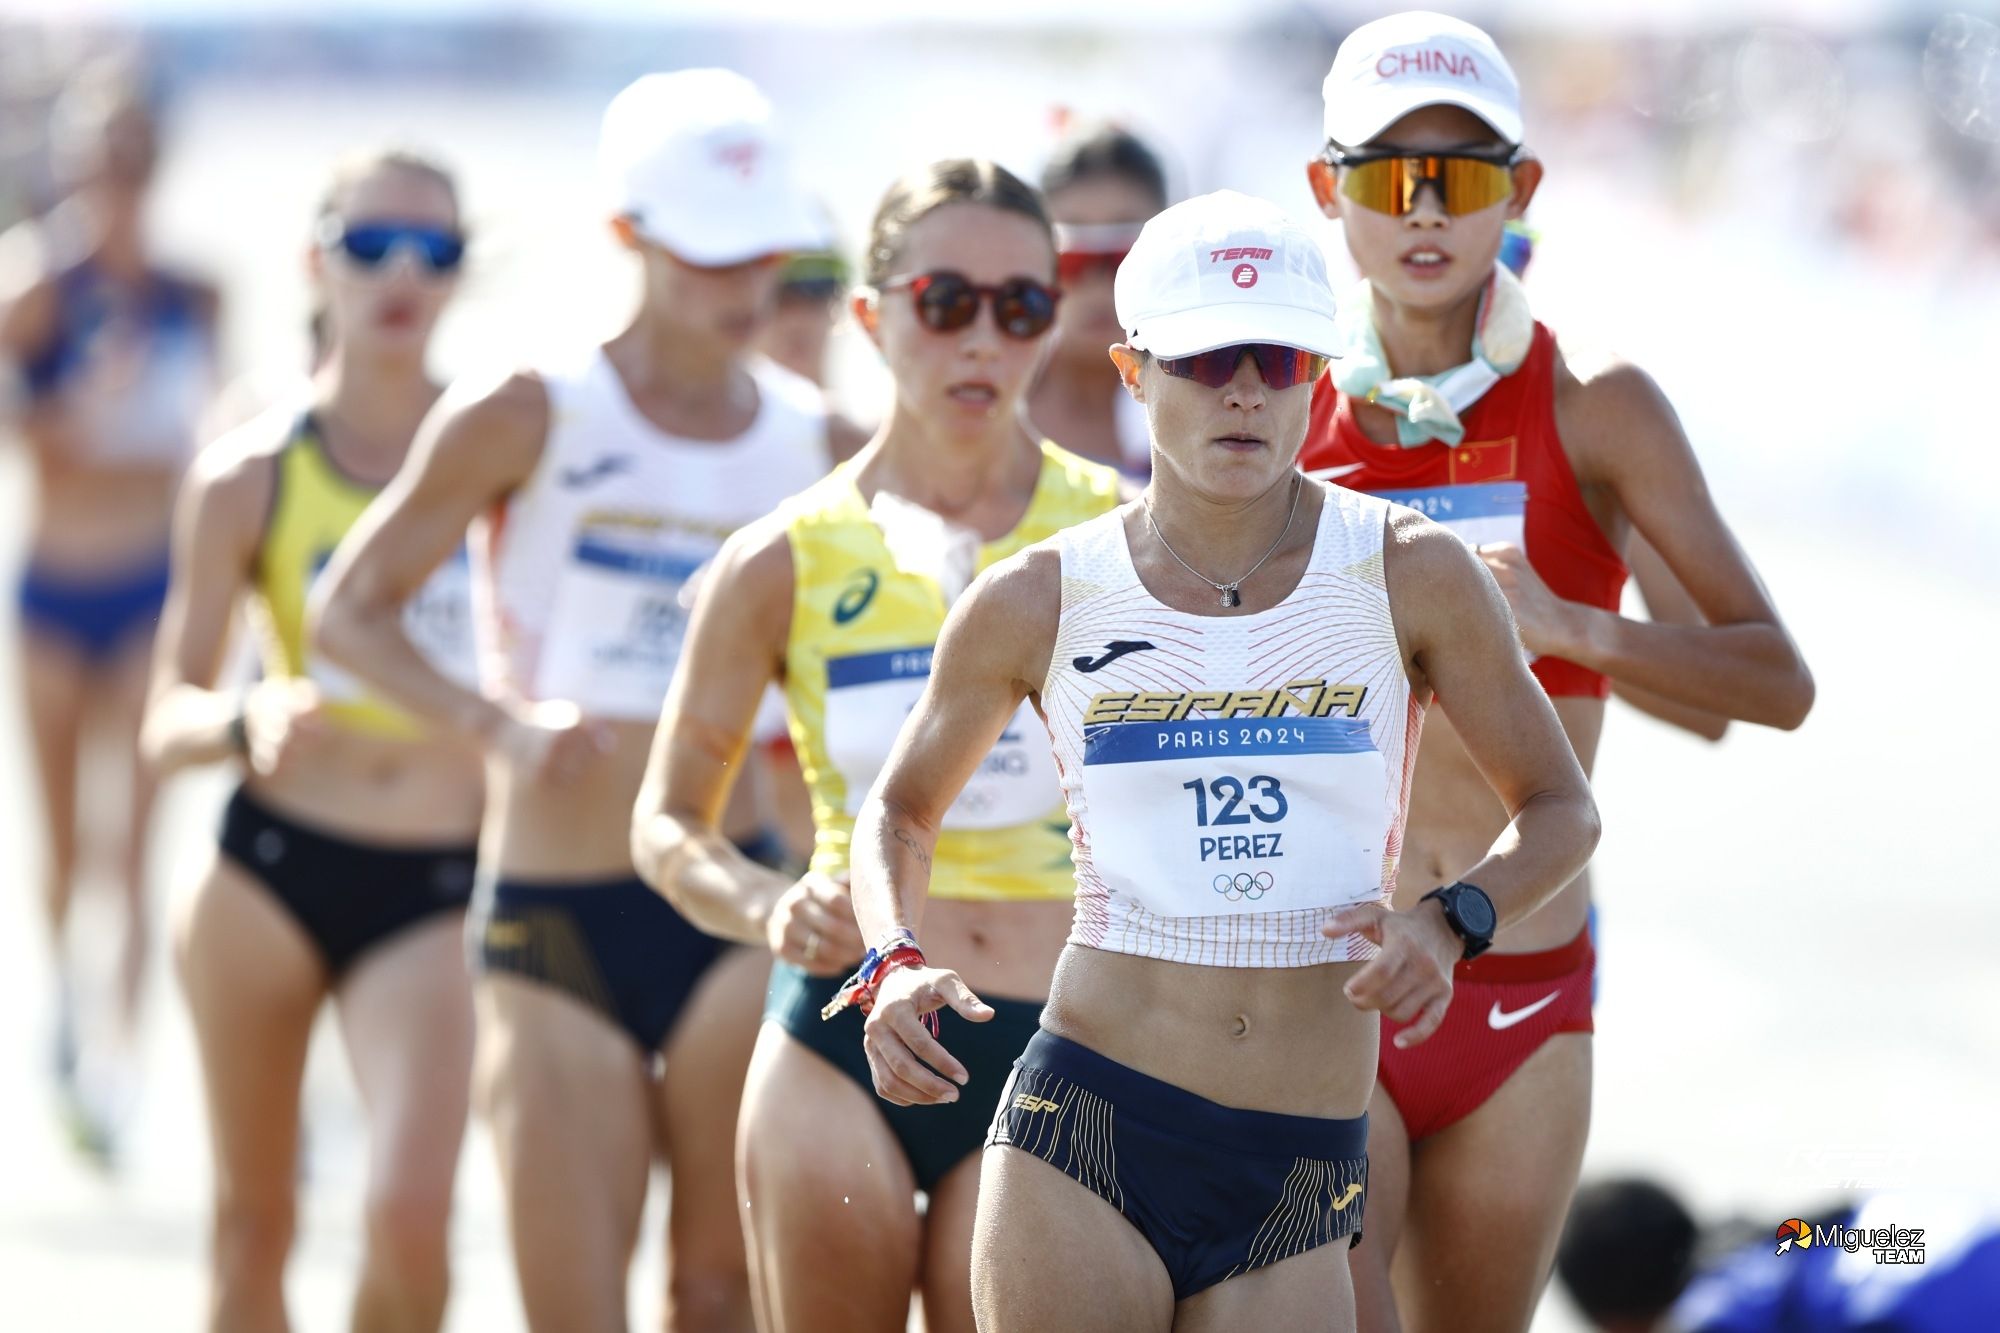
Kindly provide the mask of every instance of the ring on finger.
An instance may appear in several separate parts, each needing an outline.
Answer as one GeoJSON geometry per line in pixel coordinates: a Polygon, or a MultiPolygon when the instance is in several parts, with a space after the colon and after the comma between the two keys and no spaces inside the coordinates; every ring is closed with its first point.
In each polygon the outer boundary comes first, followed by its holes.
{"type": "Polygon", "coordinates": [[[820,937],[817,931],[808,933],[804,949],[804,958],[809,963],[815,961],[819,950],[820,937]]]}

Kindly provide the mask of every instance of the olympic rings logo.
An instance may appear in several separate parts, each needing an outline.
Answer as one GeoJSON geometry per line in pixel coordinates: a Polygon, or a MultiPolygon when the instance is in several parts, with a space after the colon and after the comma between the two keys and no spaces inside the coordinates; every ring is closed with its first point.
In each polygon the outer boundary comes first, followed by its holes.
{"type": "Polygon", "coordinates": [[[1215,877],[1212,888],[1231,902],[1246,900],[1257,901],[1274,887],[1274,880],[1269,872],[1260,871],[1255,873],[1241,872],[1234,875],[1223,874],[1215,877]]]}

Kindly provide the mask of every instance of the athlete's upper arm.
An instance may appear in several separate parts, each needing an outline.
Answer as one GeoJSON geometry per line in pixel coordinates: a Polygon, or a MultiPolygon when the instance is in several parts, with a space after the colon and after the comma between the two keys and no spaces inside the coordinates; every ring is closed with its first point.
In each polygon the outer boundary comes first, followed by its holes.
{"type": "Polygon", "coordinates": [[[449,392],[425,420],[401,469],[348,533],[325,575],[320,605],[335,601],[374,606],[402,605],[460,543],[473,519],[529,478],[539,460],[551,414],[546,391],[537,377],[523,374],[511,377],[492,390],[464,400],[449,392]]]}
{"type": "Polygon", "coordinates": [[[1415,686],[1428,685],[1446,710],[1467,751],[1511,815],[1537,793],[1561,789],[1587,790],[1587,784],[1551,703],[1529,671],[1505,599],[1482,563],[1456,535],[1416,513],[1394,511],[1384,549],[1386,579],[1399,640],[1415,686]]]}
{"type": "MultiPolygon", "coordinates": [[[[1701,611],[1645,537],[1635,534],[1625,556],[1649,618],[1658,624],[1697,625],[1704,623],[1701,611]]],[[[1715,742],[1726,734],[1730,718],[1670,700],[1614,679],[1613,690],[1621,699],[1654,717],[1715,742]]]]}
{"type": "Polygon", "coordinates": [[[163,609],[154,657],[154,690],[184,683],[211,688],[220,673],[235,604],[252,568],[273,499],[276,482],[275,454],[256,421],[207,447],[197,457],[177,498],[173,524],[170,586],[163,609]]]}
{"type": "Polygon", "coordinates": [[[772,514],[732,534],[699,582],[696,602],[662,711],[639,804],[641,815],[664,811],[692,814],[712,824],[718,821],[767,684],[781,675],[792,612],[794,569],[787,527],[782,514],[772,514]]]}
{"type": "Polygon", "coordinates": [[[1564,427],[1578,454],[1580,480],[1608,482],[1640,534],[1653,545],[1709,624],[1778,623],[1776,610],[1716,506],[1692,448],[1667,397],[1648,373],[1628,362],[1610,359],[1580,375],[1564,427]]]}
{"type": "Polygon", "coordinates": [[[939,637],[926,690],[901,731],[877,787],[877,796],[934,829],[1000,736],[1023,697],[1038,695],[1047,671],[1058,629],[1061,589],[1060,553],[1046,542],[1016,555],[983,573],[954,606],[939,637]]]}
{"type": "MultiPolygon", "coordinates": [[[[18,366],[38,356],[48,344],[55,321],[57,298],[54,282],[43,275],[24,280],[17,278],[8,290],[0,290],[0,362],[18,366]]],[[[0,285],[6,285],[5,277],[0,277],[0,285]]]]}

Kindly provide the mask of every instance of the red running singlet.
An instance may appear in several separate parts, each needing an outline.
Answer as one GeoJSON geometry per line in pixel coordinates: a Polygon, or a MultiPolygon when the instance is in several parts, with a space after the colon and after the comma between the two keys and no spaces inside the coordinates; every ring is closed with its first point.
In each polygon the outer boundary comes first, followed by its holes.
{"type": "MultiPolygon", "coordinates": [[[[1502,379],[1461,415],[1465,440],[1455,447],[1436,441],[1410,448],[1369,441],[1354,419],[1353,403],[1325,377],[1315,386],[1310,424],[1299,466],[1340,485],[1370,493],[1424,491],[1430,503],[1419,505],[1440,519],[1455,493],[1471,501],[1481,495],[1472,488],[1505,491],[1499,482],[1526,486],[1526,505],[1521,530],[1528,561],[1557,597],[1617,612],[1628,568],[1589,513],[1557,432],[1554,407],[1555,341],[1548,329],[1537,322],[1529,356],[1516,372],[1502,379]]],[[[1531,667],[1550,697],[1609,697],[1610,683],[1606,676],[1563,659],[1540,656],[1531,667]]]]}

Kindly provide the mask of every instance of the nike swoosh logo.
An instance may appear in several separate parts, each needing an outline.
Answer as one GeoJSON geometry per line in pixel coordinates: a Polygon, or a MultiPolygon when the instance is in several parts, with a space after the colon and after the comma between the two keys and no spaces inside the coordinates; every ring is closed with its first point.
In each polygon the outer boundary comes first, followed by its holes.
{"type": "Polygon", "coordinates": [[[1360,462],[1347,465],[1311,470],[1304,473],[1308,479],[1325,481],[1335,479],[1363,469],[1367,464],[1360,462]]]}
{"type": "Polygon", "coordinates": [[[1154,649],[1155,645],[1145,641],[1113,641],[1107,645],[1105,653],[1096,659],[1078,657],[1073,660],[1073,667],[1080,672],[1091,673],[1101,669],[1119,658],[1134,652],[1154,649]]]}
{"type": "Polygon", "coordinates": [[[1488,1016],[1489,1026],[1495,1030],[1505,1030],[1523,1021],[1537,1013],[1559,998],[1560,992],[1554,992],[1523,1008],[1510,1013],[1502,1010],[1500,1003],[1496,1000],[1493,1004],[1488,1016]]]}
{"type": "Polygon", "coordinates": [[[630,456],[610,455],[599,459],[584,467],[565,469],[559,473],[559,480],[565,488],[578,489],[598,481],[605,480],[630,470],[634,461],[630,456]]]}

